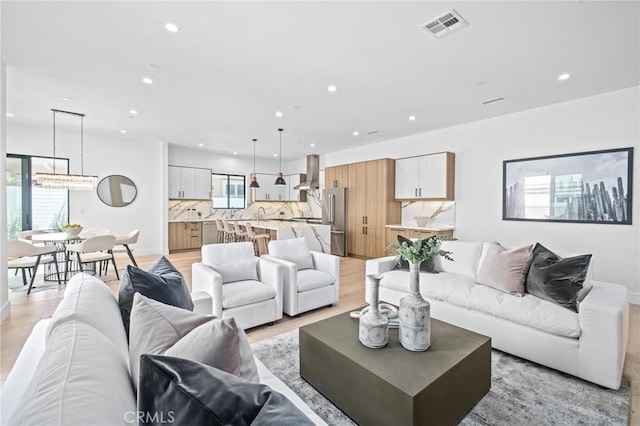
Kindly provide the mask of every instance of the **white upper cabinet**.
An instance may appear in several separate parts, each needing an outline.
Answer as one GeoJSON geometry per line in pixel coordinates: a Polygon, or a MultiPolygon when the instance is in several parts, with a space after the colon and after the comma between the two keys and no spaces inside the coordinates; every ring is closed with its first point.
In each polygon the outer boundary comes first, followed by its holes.
{"type": "MultiPolygon", "coordinates": [[[[288,194],[287,186],[275,186],[276,175],[266,174],[256,174],[260,188],[255,189],[255,201],[285,201],[285,194],[288,194]]],[[[285,175],[285,181],[287,181],[287,177],[285,175]]]]}
{"type": "Polygon", "coordinates": [[[401,159],[396,160],[396,184],[395,199],[401,199],[449,200],[454,200],[454,194],[455,154],[448,152],[401,159]]]}
{"type": "Polygon", "coordinates": [[[211,199],[211,169],[205,169],[174,166],[169,166],[169,199],[211,199]]]}

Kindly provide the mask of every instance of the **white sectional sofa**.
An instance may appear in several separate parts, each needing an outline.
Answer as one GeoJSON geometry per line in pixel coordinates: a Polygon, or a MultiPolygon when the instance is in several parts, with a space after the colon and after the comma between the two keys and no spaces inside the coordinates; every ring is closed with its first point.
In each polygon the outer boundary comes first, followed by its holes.
{"type": "MultiPolygon", "coordinates": [[[[67,285],[63,299],[51,319],[40,320],[32,330],[0,392],[0,424],[43,425],[47,424],[68,425],[99,425],[136,424],[136,398],[131,380],[127,339],[116,299],[106,285],[97,278],[84,274],[78,274],[73,277],[67,285]]],[[[288,399],[316,424],[325,424],[296,394],[270,372],[259,360],[255,358],[261,383],[268,385],[288,399]]]]}
{"type": "MultiPolygon", "coordinates": [[[[619,389],[626,351],[628,332],[628,313],[627,288],[621,285],[592,281],[593,287],[581,303],[577,313],[529,294],[519,297],[476,283],[475,279],[489,244],[454,241],[444,241],[441,248],[452,252],[453,262],[436,259],[437,274],[420,272],[421,295],[431,303],[431,317],[491,337],[493,347],[503,351],[561,371],[608,388],[619,389]]],[[[395,304],[409,292],[409,272],[401,270],[393,270],[397,260],[395,256],[366,261],[366,274],[383,274],[379,292],[380,300],[395,304]]],[[[367,287],[366,301],[370,300],[367,287]]]]}

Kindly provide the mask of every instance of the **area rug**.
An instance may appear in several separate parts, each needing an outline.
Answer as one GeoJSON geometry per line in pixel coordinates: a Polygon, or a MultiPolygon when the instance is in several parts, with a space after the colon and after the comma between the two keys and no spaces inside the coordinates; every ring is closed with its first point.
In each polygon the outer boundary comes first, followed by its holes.
{"type": "MultiPolygon", "coordinates": [[[[627,425],[630,408],[630,384],[625,378],[619,391],[605,389],[576,378],[493,349],[492,354],[492,388],[460,423],[465,426],[486,425],[522,425],[526,424],[545,425],[627,425]]],[[[298,394],[307,405],[330,425],[354,425],[355,423],[299,376],[298,331],[294,331],[252,344],[255,356],[262,361],[272,373],[298,394]]]]}

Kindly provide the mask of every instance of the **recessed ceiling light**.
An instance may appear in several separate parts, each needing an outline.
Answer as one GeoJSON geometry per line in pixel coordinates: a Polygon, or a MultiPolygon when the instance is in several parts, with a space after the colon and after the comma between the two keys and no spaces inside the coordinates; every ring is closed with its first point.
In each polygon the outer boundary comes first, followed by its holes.
{"type": "Polygon", "coordinates": [[[337,89],[338,88],[334,85],[329,85],[328,87],[328,91],[331,92],[335,92],[337,89]]]}
{"type": "Polygon", "coordinates": [[[281,116],[282,118],[283,114],[281,111],[277,111],[275,114],[275,116],[280,118],[281,116]]]}
{"type": "Polygon", "coordinates": [[[119,131],[121,132],[119,133],[126,134],[127,132],[127,131],[123,129],[119,131]]]}
{"type": "Polygon", "coordinates": [[[7,111],[6,116],[7,117],[15,117],[15,115],[11,113],[8,113],[7,111]]]}
{"type": "Polygon", "coordinates": [[[203,147],[204,146],[203,143],[199,143],[198,145],[199,147],[203,147]]]}
{"type": "Polygon", "coordinates": [[[134,116],[138,114],[139,113],[135,110],[131,110],[129,111],[130,115],[134,115],[134,116]]]}
{"type": "Polygon", "coordinates": [[[166,23],[165,25],[165,29],[170,32],[174,33],[178,32],[179,29],[178,29],[177,25],[176,25],[172,23],[166,23]]]}
{"type": "Polygon", "coordinates": [[[142,80],[142,82],[149,85],[153,84],[153,80],[152,79],[148,77],[144,77],[142,80]]]}
{"type": "Polygon", "coordinates": [[[358,136],[359,134],[359,132],[358,131],[354,131],[353,134],[353,136],[358,136]]]}
{"type": "Polygon", "coordinates": [[[310,146],[311,147],[315,147],[315,143],[311,143],[310,146]]]}
{"type": "Polygon", "coordinates": [[[238,155],[238,152],[235,152],[234,150],[233,155],[238,155]]]}
{"type": "Polygon", "coordinates": [[[278,155],[279,154],[275,153],[274,152],[273,157],[277,157],[278,155]]]}
{"type": "Polygon", "coordinates": [[[414,115],[410,115],[408,119],[411,121],[415,121],[416,117],[414,115]]]}
{"type": "Polygon", "coordinates": [[[65,101],[73,101],[73,98],[67,97],[62,97],[62,100],[65,101]]]}
{"type": "Polygon", "coordinates": [[[558,76],[558,80],[562,81],[567,80],[571,77],[571,75],[567,73],[564,73],[558,76]]]}

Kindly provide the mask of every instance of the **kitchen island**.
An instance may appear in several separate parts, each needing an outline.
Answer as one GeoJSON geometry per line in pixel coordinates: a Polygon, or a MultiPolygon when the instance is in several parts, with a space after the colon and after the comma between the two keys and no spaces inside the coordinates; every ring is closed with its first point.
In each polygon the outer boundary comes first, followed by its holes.
{"type": "MultiPolygon", "coordinates": [[[[251,224],[254,233],[259,234],[265,233],[270,235],[270,240],[278,240],[304,237],[307,244],[310,250],[326,253],[331,253],[330,240],[330,225],[315,224],[296,221],[264,220],[260,221],[241,221],[240,224],[251,224]]],[[[266,248],[259,247],[260,254],[266,254],[266,248]]]]}

